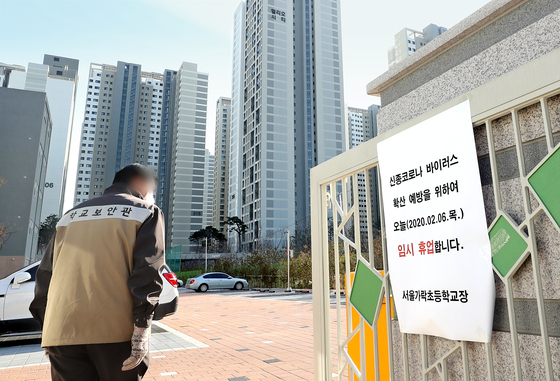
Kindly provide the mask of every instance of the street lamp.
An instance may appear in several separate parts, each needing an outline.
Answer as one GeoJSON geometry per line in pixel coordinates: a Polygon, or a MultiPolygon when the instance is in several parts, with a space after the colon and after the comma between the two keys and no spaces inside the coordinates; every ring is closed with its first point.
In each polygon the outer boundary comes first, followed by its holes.
{"type": "Polygon", "coordinates": [[[288,279],[287,290],[286,288],[285,292],[291,292],[292,290],[290,286],[290,240],[289,229],[287,232],[287,281],[288,279]]]}
{"type": "Polygon", "coordinates": [[[209,272],[208,271],[208,240],[206,236],[205,238],[205,273],[209,272]]]}

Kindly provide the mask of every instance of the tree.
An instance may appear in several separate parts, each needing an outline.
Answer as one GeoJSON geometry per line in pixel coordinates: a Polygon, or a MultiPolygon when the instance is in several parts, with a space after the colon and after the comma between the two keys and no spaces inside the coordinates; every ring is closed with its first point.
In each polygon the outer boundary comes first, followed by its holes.
{"type": "Polygon", "coordinates": [[[0,251],[2,250],[4,243],[5,245],[13,233],[14,233],[18,230],[13,228],[12,224],[6,223],[0,223],[0,251]]]}
{"type": "Polygon", "coordinates": [[[59,220],[60,220],[58,216],[54,214],[50,214],[52,215],[47,216],[45,220],[41,223],[39,231],[38,244],[38,254],[42,255],[44,252],[51,238],[56,230],[56,226],[59,220]]]}
{"type": "Polygon", "coordinates": [[[235,216],[233,217],[227,217],[226,221],[222,224],[228,226],[228,231],[231,232],[236,232],[238,236],[238,251],[241,251],[241,246],[242,238],[245,233],[247,230],[247,226],[239,217],[235,216]]]}
{"type": "Polygon", "coordinates": [[[306,219],[303,223],[296,224],[296,229],[295,229],[293,237],[291,241],[291,245],[294,252],[306,251],[311,245],[311,229],[310,220],[306,219]]]}
{"type": "Polygon", "coordinates": [[[202,242],[202,240],[208,239],[208,243],[211,250],[211,252],[215,242],[219,244],[225,242],[227,237],[217,229],[211,226],[207,226],[206,228],[198,230],[189,237],[190,242],[195,242],[200,245],[202,242]]]}
{"type": "MultiPolygon", "coordinates": [[[[0,222],[0,251],[2,250],[3,246],[9,239],[12,235],[13,234],[19,230],[15,228],[14,228],[12,224],[0,222]]],[[[7,182],[3,179],[5,178],[0,177],[0,186],[4,185],[7,182]]]]}

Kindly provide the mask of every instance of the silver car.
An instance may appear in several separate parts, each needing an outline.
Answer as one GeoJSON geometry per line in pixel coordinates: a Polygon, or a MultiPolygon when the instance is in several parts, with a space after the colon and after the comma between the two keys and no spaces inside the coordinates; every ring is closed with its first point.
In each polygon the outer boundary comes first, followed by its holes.
{"type": "Polygon", "coordinates": [[[235,278],[224,273],[218,272],[214,272],[210,273],[206,273],[193,278],[189,278],[186,283],[185,288],[194,290],[198,292],[205,292],[209,289],[224,289],[241,290],[249,287],[247,280],[239,278],[235,278]]]}

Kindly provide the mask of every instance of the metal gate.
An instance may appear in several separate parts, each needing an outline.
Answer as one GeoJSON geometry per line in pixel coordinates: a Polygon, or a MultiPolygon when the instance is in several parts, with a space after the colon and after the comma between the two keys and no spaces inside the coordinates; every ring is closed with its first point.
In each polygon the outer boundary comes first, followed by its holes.
{"type": "MultiPolygon", "coordinates": [[[[552,190],[546,184],[547,179],[560,179],[560,82],[526,92],[521,97],[511,93],[512,101],[493,107],[479,98],[492,96],[481,91],[501,91],[504,85],[496,81],[485,88],[475,90],[381,136],[367,142],[313,169],[311,175],[315,380],[322,381],[333,379],[372,380],[551,380],[560,378],[560,365],[551,360],[558,355],[558,339],[549,337],[541,272],[558,271],[558,268],[543,268],[539,258],[537,243],[542,228],[536,229],[536,220],[560,234],[560,187],[552,190]],[[479,160],[487,160],[490,179],[485,187],[485,199],[490,238],[505,230],[517,242],[507,254],[507,261],[493,261],[499,291],[507,305],[509,332],[494,332],[492,342],[487,344],[453,341],[421,335],[409,335],[398,332],[398,314],[391,302],[391,279],[387,261],[382,206],[377,167],[377,143],[463,101],[470,97],[479,160]],[[531,336],[537,338],[533,360],[527,359],[521,353],[514,298],[515,283],[528,280],[516,280],[516,274],[530,257],[530,266],[523,269],[525,278],[532,277],[539,331],[531,336]],[[358,262],[370,269],[379,281],[379,300],[371,299],[375,306],[372,324],[352,310],[356,307],[349,298],[354,286],[353,279],[358,262]],[[518,178],[504,180],[500,168],[504,161],[517,168],[518,178]],[[531,118],[537,118],[542,127],[531,128],[531,118]],[[515,184],[517,204],[511,198],[511,184],[515,184]],[[366,192],[366,205],[360,203],[359,192],[366,192]],[[360,228],[360,220],[367,222],[367,232],[360,228]],[[375,232],[376,218],[381,232],[375,232]],[[540,154],[534,158],[535,146],[540,154]],[[509,348],[501,344],[510,340],[509,348]],[[553,110],[556,120],[550,118],[553,110]],[[504,139],[510,142],[504,147],[504,139]]],[[[371,278],[369,286],[375,288],[375,278],[371,278]]]]}

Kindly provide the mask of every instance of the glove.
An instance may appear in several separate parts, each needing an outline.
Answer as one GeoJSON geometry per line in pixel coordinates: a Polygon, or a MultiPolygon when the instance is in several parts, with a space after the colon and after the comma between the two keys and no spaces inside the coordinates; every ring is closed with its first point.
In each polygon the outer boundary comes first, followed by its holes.
{"type": "Polygon", "coordinates": [[[44,354],[47,359],[49,359],[49,347],[45,347],[43,348],[44,350],[44,354]]]}
{"type": "Polygon", "coordinates": [[[151,326],[145,327],[140,327],[134,326],[133,335],[131,341],[132,346],[131,353],[130,357],[126,359],[123,363],[122,371],[127,371],[133,369],[139,365],[148,353],[149,349],[149,339],[151,332],[151,326]]]}

